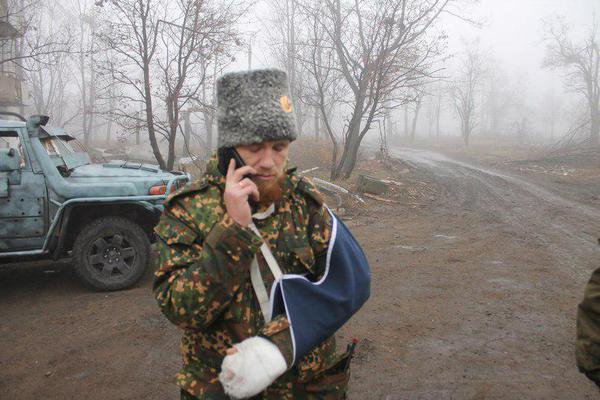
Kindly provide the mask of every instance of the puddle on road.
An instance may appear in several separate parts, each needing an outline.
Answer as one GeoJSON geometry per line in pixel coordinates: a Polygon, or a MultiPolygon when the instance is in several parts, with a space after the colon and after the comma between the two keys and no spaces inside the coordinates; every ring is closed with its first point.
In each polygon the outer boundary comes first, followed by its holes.
{"type": "Polygon", "coordinates": [[[509,291],[513,291],[517,290],[522,291],[529,291],[534,289],[533,285],[529,283],[520,281],[518,282],[512,279],[498,277],[496,278],[488,279],[488,282],[496,288],[509,291]]]}
{"type": "Polygon", "coordinates": [[[419,252],[426,251],[427,249],[427,247],[416,246],[404,245],[395,245],[394,248],[396,248],[412,252],[419,252]]]}
{"type": "Polygon", "coordinates": [[[456,236],[452,236],[440,234],[437,234],[432,237],[436,238],[440,238],[448,240],[453,240],[459,238],[456,236]]]}

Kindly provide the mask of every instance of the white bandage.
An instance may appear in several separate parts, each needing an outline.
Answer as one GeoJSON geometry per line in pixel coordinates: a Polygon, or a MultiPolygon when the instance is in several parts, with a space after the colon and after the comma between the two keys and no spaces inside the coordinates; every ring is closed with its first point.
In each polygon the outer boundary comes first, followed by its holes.
{"type": "Polygon", "coordinates": [[[286,362],[281,352],[276,345],[264,338],[260,337],[251,337],[234,346],[239,350],[234,354],[226,356],[223,361],[219,379],[226,393],[233,398],[238,399],[248,398],[256,395],[264,390],[287,370],[286,362]]]}

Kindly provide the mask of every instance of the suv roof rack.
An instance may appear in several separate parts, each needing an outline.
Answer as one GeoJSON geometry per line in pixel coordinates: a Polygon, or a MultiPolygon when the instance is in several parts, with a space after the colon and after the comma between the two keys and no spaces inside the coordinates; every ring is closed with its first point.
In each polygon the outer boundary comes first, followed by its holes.
{"type": "Polygon", "coordinates": [[[15,117],[19,119],[24,122],[26,122],[26,118],[21,115],[21,114],[14,112],[4,111],[0,111],[0,115],[6,115],[15,117]]]}

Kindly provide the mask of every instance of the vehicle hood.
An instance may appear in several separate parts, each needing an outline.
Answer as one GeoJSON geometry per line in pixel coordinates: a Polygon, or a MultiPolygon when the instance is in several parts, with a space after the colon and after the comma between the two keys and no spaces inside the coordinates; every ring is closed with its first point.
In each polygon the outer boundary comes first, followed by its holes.
{"type": "MultiPolygon", "coordinates": [[[[126,183],[135,188],[135,195],[148,195],[150,187],[157,185],[165,185],[174,178],[179,178],[178,183],[173,187],[176,189],[182,184],[189,180],[189,177],[182,178],[182,173],[174,173],[160,170],[158,166],[138,163],[114,160],[104,164],[91,164],[78,167],[72,170],[69,176],[65,179],[74,184],[81,184],[92,185],[97,184],[100,186],[107,183],[116,184],[120,182],[126,183]]],[[[111,195],[104,191],[103,195],[111,195]]]]}
{"type": "Polygon", "coordinates": [[[81,166],[74,168],[70,174],[70,178],[117,178],[130,178],[134,177],[145,178],[168,178],[175,175],[166,171],[162,171],[157,165],[145,164],[116,160],[110,162],[103,164],[90,164],[81,166]]]}

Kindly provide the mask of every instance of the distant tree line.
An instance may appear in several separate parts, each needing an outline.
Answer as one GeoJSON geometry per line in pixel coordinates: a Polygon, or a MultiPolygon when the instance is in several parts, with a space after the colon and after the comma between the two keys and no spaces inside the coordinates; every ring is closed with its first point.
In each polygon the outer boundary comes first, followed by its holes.
{"type": "MultiPolygon", "coordinates": [[[[246,0],[0,0],[1,17],[12,22],[16,29],[13,39],[0,38],[0,70],[12,69],[24,82],[29,96],[26,100],[33,112],[51,115],[53,125],[67,126],[88,144],[109,143],[117,131],[122,138],[134,137],[137,144],[146,139],[160,168],[172,169],[178,156],[189,152],[193,140],[207,155],[212,149],[216,133],[215,79],[235,61],[235,56],[248,51],[251,65],[252,38],[242,30],[242,20],[254,4],[246,0]]],[[[477,41],[465,42],[461,51],[449,55],[442,17],[463,19],[460,9],[468,0],[269,0],[270,20],[265,30],[268,34],[268,62],[287,70],[300,133],[326,137],[332,144],[331,178],[348,178],[355,167],[364,136],[378,129],[382,149],[400,137],[412,142],[425,129],[430,137],[438,137],[447,130],[442,121],[450,119],[468,146],[474,133],[499,136],[505,130],[526,141],[532,128],[532,109],[527,99],[527,77],[508,78],[498,62],[477,41]]],[[[585,100],[589,142],[597,145],[600,139],[600,63],[598,26],[594,21],[579,42],[564,21],[546,22],[546,56],[543,66],[564,71],[566,85],[585,100]]],[[[549,89],[539,105],[549,137],[553,138],[565,100],[549,89]]]]}

